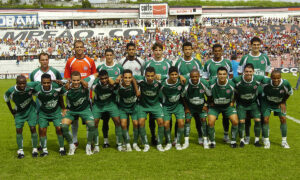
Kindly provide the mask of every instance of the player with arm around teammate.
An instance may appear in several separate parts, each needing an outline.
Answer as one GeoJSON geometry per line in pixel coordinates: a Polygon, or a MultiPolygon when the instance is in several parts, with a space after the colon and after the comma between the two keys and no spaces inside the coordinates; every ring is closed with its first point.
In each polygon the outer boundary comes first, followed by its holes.
{"type": "Polygon", "coordinates": [[[282,138],[282,142],[281,144],[283,148],[290,148],[290,147],[287,142],[287,135],[286,112],[286,102],[289,97],[294,93],[290,84],[287,80],[281,78],[281,72],[278,70],[274,70],[271,74],[271,78],[265,79],[263,82],[263,95],[261,105],[261,112],[263,113],[264,121],[263,128],[264,144],[264,148],[268,149],[270,148],[269,133],[269,122],[270,114],[273,110],[275,116],[279,116],[280,122],[280,127],[282,138]]]}
{"type": "Polygon", "coordinates": [[[36,132],[37,117],[36,106],[33,100],[32,95],[34,91],[34,87],[39,83],[33,82],[27,83],[25,76],[19,75],[16,79],[16,85],[10,88],[6,91],[4,95],[4,99],[11,113],[14,117],[15,121],[17,142],[18,147],[17,156],[20,159],[24,158],[23,143],[23,135],[22,135],[24,123],[27,121],[30,128],[32,144],[33,149],[32,152],[32,157],[37,157],[38,155],[37,145],[38,141],[38,136],[36,132]],[[15,105],[15,109],[12,108],[11,103],[11,99],[15,105]]]}

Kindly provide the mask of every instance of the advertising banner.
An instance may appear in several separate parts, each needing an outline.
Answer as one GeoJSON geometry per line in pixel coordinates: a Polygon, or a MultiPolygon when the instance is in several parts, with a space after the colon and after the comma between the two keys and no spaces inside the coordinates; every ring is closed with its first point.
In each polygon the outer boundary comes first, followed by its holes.
{"type": "Polygon", "coordinates": [[[139,11],[139,17],[142,18],[160,19],[168,18],[168,5],[166,4],[140,4],[139,11]]]}
{"type": "Polygon", "coordinates": [[[36,27],[38,24],[38,14],[0,14],[0,28],[20,28],[27,27],[25,28],[36,27]]]}

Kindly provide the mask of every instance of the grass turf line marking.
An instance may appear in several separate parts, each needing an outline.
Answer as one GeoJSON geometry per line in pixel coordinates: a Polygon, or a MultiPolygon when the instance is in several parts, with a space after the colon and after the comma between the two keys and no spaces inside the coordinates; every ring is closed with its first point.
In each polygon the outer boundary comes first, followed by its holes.
{"type": "Polygon", "coordinates": [[[299,124],[300,124],[300,120],[297,119],[293,117],[286,115],[287,118],[299,124]]]}

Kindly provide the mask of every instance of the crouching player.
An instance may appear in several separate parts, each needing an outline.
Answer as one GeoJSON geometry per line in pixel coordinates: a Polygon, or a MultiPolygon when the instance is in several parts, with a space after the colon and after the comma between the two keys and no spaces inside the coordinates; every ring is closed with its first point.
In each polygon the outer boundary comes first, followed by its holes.
{"type": "Polygon", "coordinates": [[[167,144],[164,150],[166,151],[171,149],[172,146],[171,141],[170,122],[172,119],[172,115],[173,113],[176,117],[176,121],[178,122],[178,127],[176,143],[175,148],[178,150],[182,150],[182,148],[180,142],[182,137],[184,133],[184,122],[185,116],[183,104],[181,96],[182,96],[184,88],[184,85],[181,84],[179,77],[178,69],[174,66],[173,66],[169,68],[169,78],[162,81],[162,88],[161,88],[163,99],[164,124],[166,140],[167,144]]]}
{"type": "Polygon", "coordinates": [[[257,100],[259,88],[264,78],[264,76],[254,75],[254,66],[251,64],[246,64],[244,67],[243,75],[241,75],[237,77],[232,80],[235,84],[236,94],[237,111],[239,120],[239,131],[240,143],[240,147],[244,147],[245,143],[244,135],[245,133],[245,125],[246,113],[249,112],[252,118],[253,116],[255,123],[254,129],[255,135],[255,141],[254,145],[257,147],[260,147],[259,139],[261,127],[261,121],[260,119],[261,115],[257,100]]]}
{"type": "Polygon", "coordinates": [[[122,152],[122,131],[120,123],[119,112],[118,108],[115,101],[114,91],[115,87],[114,80],[110,79],[106,70],[100,70],[99,74],[99,78],[96,79],[92,87],[93,91],[95,92],[93,109],[93,113],[95,120],[96,131],[95,142],[95,147],[94,152],[99,152],[99,138],[98,127],[99,121],[102,116],[104,112],[108,112],[110,117],[111,117],[114,122],[115,126],[115,131],[116,137],[117,149],[122,152]]]}
{"type": "Polygon", "coordinates": [[[237,113],[234,106],[234,94],[235,90],[234,88],[235,86],[231,80],[228,80],[228,70],[224,67],[219,67],[217,71],[217,78],[209,81],[211,91],[212,95],[209,99],[208,125],[208,132],[210,143],[210,148],[215,148],[216,143],[215,140],[215,127],[214,129],[215,122],[219,114],[222,113],[229,118],[232,124],[231,129],[231,141],[230,145],[233,149],[237,147],[236,138],[238,130],[238,120],[237,113]]]}
{"type": "Polygon", "coordinates": [[[91,147],[91,143],[93,139],[95,130],[95,124],[93,114],[90,108],[89,93],[89,87],[90,89],[95,78],[94,74],[88,77],[83,80],[81,78],[81,74],[77,71],[71,72],[71,83],[67,89],[66,93],[67,106],[68,104],[68,110],[62,120],[62,127],[63,135],[66,139],[70,146],[69,155],[74,155],[76,148],[71,137],[69,133],[69,126],[75,118],[76,116],[81,117],[82,121],[85,121],[88,131],[86,150],[87,155],[92,155],[91,147]],[[89,81],[88,86],[87,85],[87,81],[89,81]]]}
{"type": "Polygon", "coordinates": [[[122,135],[126,145],[126,150],[128,151],[132,151],[130,143],[130,139],[128,131],[128,126],[129,116],[130,114],[133,124],[133,149],[137,151],[141,151],[137,144],[138,140],[138,127],[137,110],[136,106],[137,98],[135,90],[132,84],[133,79],[133,75],[131,70],[127,69],[126,68],[123,72],[122,82],[119,82],[119,85],[117,89],[117,99],[119,108],[121,125],[122,129],[122,135]]]}
{"type": "Polygon", "coordinates": [[[145,73],[145,77],[139,76],[134,76],[137,81],[140,88],[141,94],[139,103],[137,107],[138,111],[139,131],[142,141],[145,146],[143,151],[145,152],[149,151],[150,147],[147,138],[145,127],[145,122],[147,118],[147,113],[152,113],[153,117],[156,119],[158,126],[158,140],[157,149],[160,151],[164,151],[163,147],[162,146],[162,142],[164,134],[164,133],[163,110],[159,100],[159,94],[161,86],[161,84],[156,80],[155,79],[156,75],[155,70],[153,67],[149,66],[148,68],[147,66],[145,73]]]}
{"type": "Polygon", "coordinates": [[[207,124],[206,120],[208,108],[206,102],[205,97],[211,96],[211,93],[208,82],[204,79],[200,77],[200,73],[199,71],[195,69],[190,72],[190,77],[186,86],[185,87],[184,91],[185,107],[185,115],[186,119],[184,127],[184,133],[185,141],[182,147],[182,149],[186,149],[189,145],[190,123],[193,116],[197,116],[200,117],[202,123],[201,124],[201,129],[204,141],[203,145],[205,149],[209,148],[207,137],[207,124]]]}
{"type": "Polygon", "coordinates": [[[39,115],[38,122],[40,129],[40,139],[43,151],[40,156],[42,157],[48,155],[47,144],[47,127],[49,126],[49,122],[52,121],[55,127],[59,145],[59,152],[62,156],[66,154],[64,147],[64,140],[63,135],[61,130],[61,126],[62,114],[65,115],[66,111],[64,103],[63,98],[64,91],[63,91],[61,86],[56,83],[51,81],[51,76],[48,74],[43,74],[41,77],[41,84],[37,85],[34,90],[38,101],[40,105],[40,110],[39,115]]]}
{"type": "Polygon", "coordinates": [[[280,121],[281,123],[280,128],[282,136],[282,142],[281,144],[283,148],[290,148],[287,142],[287,135],[286,112],[286,102],[289,97],[289,96],[293,94],[293,91],[290,84],[287,80],[283,79],[281,79],[281,75],[280,71],[276,70],[274,70],[271,74],[271,79],[265,79],[263,82],[263,96],[261,104],[261,112],[263,113],[264,121],[263,128],[264,144],[264,148],[268,149],[270,148],[269,133],[269,120],[271,111],[273,111],[275,116],[279,116],[280,121]]]}
{"type": "Polygon", "coordinates": [[[35,86],[38,82],[33,82],[27,83],[25,76],[19,75],[16,79],[16,85],[8,89],[5,93],[4,98],[11,113],[14,116],[16,129],[16,136],[18,148],[17,154],[19,159],[24,158],[23,143],[23,137],[22,133],[24,124],[27,120],[31,133],[32,147],[33,147],[32,153],[32,157],[37,157],[38,155],[37,145],[38,139],[37,132],[36,134],[37,115],[35,102],[33,100],[32,96],[35,86]],[[15,104],[15,109],[13,109],[11,105],[10,100],[12,100],[15,104]]]}

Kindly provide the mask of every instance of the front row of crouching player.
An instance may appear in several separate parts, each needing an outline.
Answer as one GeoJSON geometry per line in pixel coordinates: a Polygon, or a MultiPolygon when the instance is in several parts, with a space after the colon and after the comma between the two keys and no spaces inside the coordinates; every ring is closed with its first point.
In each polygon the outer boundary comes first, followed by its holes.
{"type": "Polygon", "coordinates": [[[271,78],[255,75],[253,64],[244,65],[244,73],[229,81],[227,68],[219,67],[217,71],[217,78],[207,81],[200,77],[199,70],[192,70],[188,76],[180,76],[177,67],[170,67],[168,76],[159,80],[153,67],[146,67],[145,76],[133,76],[131,70],[124,70],[123,74],[116,78],[110,78],[105,69],[82,80],[78,71],[72,73],[70,82],[64,83],[60,81],[51,81],[51,76],[47,74],[42,75],[41,83],[37,82],[27,83],[25,77],[21,75],[17,77],[16,85],[7,90],[4,97],[9,109],[14,116],[17,134],[18,158],[24,158],[22,129],[26,120],[29,124],[32,136],[32,157],[38,157],[36,125],[38,122],[41,133],[40,137],[42,148],[41,156],[47,156],[47,127],[51,121],[55,124],[59,145],[59,153],[65,156],[64,139],[69,143],[69,155],[73,155],[76,149],[69,131],[69,126],[76,117],[81,117],[87,126],[87,137],[86,154],[90,155],[99,152],[99,140],[98,125],[103,113],[108,112],[115,125],[116,142],[118,151],[141,151],[138,141],[140,136],[144,147],[143,151],[147,152],[150,148],[145,128],[145,123],[148,112],[156,119],[158,126],[158,137],[157,150],[166,151],[172,148],[171,134],[172,114],[174,114],[178,123],[178,129],[176,137],[175,147],[178,151],[189,147],[190,122],[193,116],[198,116],[202,120],[201,129],[204,139],[203,145],[205,149],[215,148],[216,144],[214,127],[220,113],[228,117],[232,123],[231,130],[231,147],[236,149],[238,134],[240,138],[240,148],[245,146],[244,138],[246,113],[249,113],[255,122],[255,146],[261,146],[259,137],[262,129],[264,148],[270,148],[269,133],[269,117],[272,110],[281,119],[282,147],[289,148],[287,141],[286,108],[286,101],[293,92],[289,82],[281,78],[280,71],[274,70],[271,74],[271,78]],[[128,130],[129,124],[129,115],[133,124],[133,146],[131,147],[128,130]],[[36,96],[41,105],[38,117],[32,95],[36,96]],[[93,107],[90,106],[89,92],[91,88],[94,92],[93,107]],[[15,109],[11,107],[10,99],[15,103],[15,109]],[[64,94],[66,98],[67,109],[63,100],[64,94]],[[163,148],[164,137],[166,144],[163,148]],[[264,120],[260,119],[262,113],[264,120]],[[94,148],[92,152],[92,144],[94,144],[94,148]],[[184,136],[184,144],[182,141],[184,136]]]}

